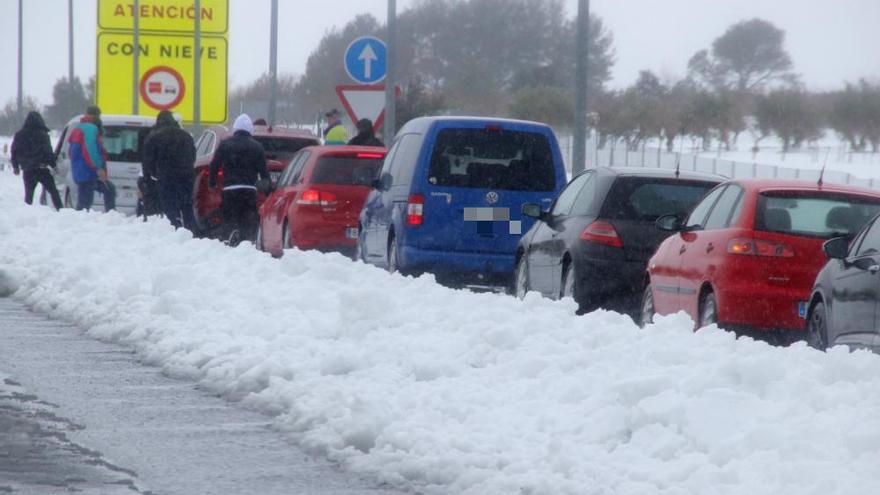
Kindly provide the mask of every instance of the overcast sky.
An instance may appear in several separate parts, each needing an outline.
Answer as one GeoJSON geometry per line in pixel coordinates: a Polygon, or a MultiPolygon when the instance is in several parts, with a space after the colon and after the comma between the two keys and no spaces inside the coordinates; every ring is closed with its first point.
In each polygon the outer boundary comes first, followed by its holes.
{"type": "MultiPolygon", "coordinates": [[[[613,70],[613,86],[625,86],[635,80],[639,70],[647,68],[669,78],[684,75],[688,58],[696,51],[706,47],[732,23],[755,16],[768,20],[787,31],[787,45],[797,70],[812,89],[831,89],[862,77],[880,79],[880,0],[592,0],[592,11],[603,18],[614,34],[617,62],[613,70]]],[[[385,22],[387,0],[280,0],[280,31],[279,68],[281,72],[302,73],[308,56],[326,31],[343,25],[358,14],[368,12],[385,22]]],[[[43,104],[51,103],[51,88],[56,79],[67,75],[67,0],[24,0],[25,48],[24,86],[26,94],[33,95],[43,104]]],[[[248,82],[268,69],[268,51],[269,0],[230,0],[230,82],[232,86],[248,82]]],[[[84,81],[95,72],[96,0],[74,0],[76,38],[75,58],[76,72],[84,81]]],[[[5,15],[0,16],[0,56],[6,69],[0,79],[0,101],[6,102],[16,94],[17,0],[0,0],[5,15]]],[[[565,0],[569,15],[576,15],[577,0],[565,0]]],[[[398,0],[398,8],[403,11],[415,0],[398,0]]]]}

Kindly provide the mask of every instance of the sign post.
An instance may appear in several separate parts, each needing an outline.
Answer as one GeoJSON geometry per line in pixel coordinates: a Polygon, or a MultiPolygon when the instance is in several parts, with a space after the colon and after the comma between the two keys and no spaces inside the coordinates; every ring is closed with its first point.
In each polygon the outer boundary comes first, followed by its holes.
{"type": "Polygon", "coordinates": [[[388,0],[387,27],[387,37],[389,45],[387,74],[388,80],[386,83],[385,106],[387,113],[383,135],[384,140],[390,145],[396,133],[396,98],[397,94],[396,69],[397,38],[396,15],[397,11],[396,4],[396,0],[388,0]]]}
{"type": "MultiPolygon", "coordinates": [[[[132,56],[133,60],[132,95],[132,112],[135,116],[139,114],[139,80],[140,76],[139,61],[140,49],[135,49],[132,56]]],[[[133,47],[140,47],[140,43],[139,34],[140,34],[139,23],[140,15],[133,15],[133,47]]],[[[140,5],[139,0],[133,0],[134,12],[140,12],[140,5]]]]}

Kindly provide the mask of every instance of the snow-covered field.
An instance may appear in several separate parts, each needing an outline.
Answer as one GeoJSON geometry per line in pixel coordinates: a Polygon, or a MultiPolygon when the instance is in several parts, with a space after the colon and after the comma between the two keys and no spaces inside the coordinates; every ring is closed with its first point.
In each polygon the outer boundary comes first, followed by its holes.
{"type": "MultiPolygon", "coordinates": [[[[552,302],[530,294],[523,302],[508,296],[449,290],[427,278],[407,279],[334,255],[292,251],[278,261],[245,246],[234,249],[172,230],[163,222],[145,223],[116,214],[57,212],[21,204],[20,178],[0,171],[0,283],[36,310],[87,328],[92,337],[131,344],[144,359],[176,376],[189,377],[232,400],[277,415],[276,426],[312,452],[338,461],[343,467],[428,494],[620,494],[846,495],[880,493],[880,355],[836,349],[824,355],[799,344],[785,350],[711,329],[693,334],[688,318],[674,315],[642,331],[624,316],[602,312],[576,317],[573,301],[552,302]]],[[[1,322],[0,331],[16,331],[1,322]]]]}

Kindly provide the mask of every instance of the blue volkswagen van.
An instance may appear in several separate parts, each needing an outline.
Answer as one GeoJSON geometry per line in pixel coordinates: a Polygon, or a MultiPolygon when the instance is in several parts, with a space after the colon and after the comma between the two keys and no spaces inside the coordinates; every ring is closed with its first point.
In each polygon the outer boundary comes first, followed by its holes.
{"type": "Polygon", "coordinates": [[[411,274],[430,272],[443,279],[449,276],[453,280],[484,285],[507,285],[512,278],[518,241],[531,227],[534,220],[521,215],[522,204],[535,203],[548,207],[567,181],[559,146],[552,129],[544,124],[503,119],[460,117],[430,117],[411,120],[401,129],[389,150],[380,173],[360,215],[358,235],[358,255],[362,261],[395,271],[411,274]]]}

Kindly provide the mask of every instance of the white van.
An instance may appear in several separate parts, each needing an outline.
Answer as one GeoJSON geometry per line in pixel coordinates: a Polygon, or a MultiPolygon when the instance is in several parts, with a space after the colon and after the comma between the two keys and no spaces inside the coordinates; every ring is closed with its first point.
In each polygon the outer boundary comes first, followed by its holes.
{"type": "MultiPolygon", "coordinates": [[[[101,115],[103,127],[103,143],[108,155],[108,170],[109,180],[115,185],[117,193],[116,207],[120,212],[130,215],[135,214],[138,198],[137,180],[142,174],[141,152],[144,141],[155,123],[155,117],[120,115],[101,115]]],[[[77,199],[77,188],[72,176],[68,139],[70,131],[80,122],[82,114],[70,120],[62,132],[56,148],[58,163],[56,181],[66,207],[75,207],[77,199]]],[[[103,195],[96,193],[93,210],[103,211],[103,195]]]]}

